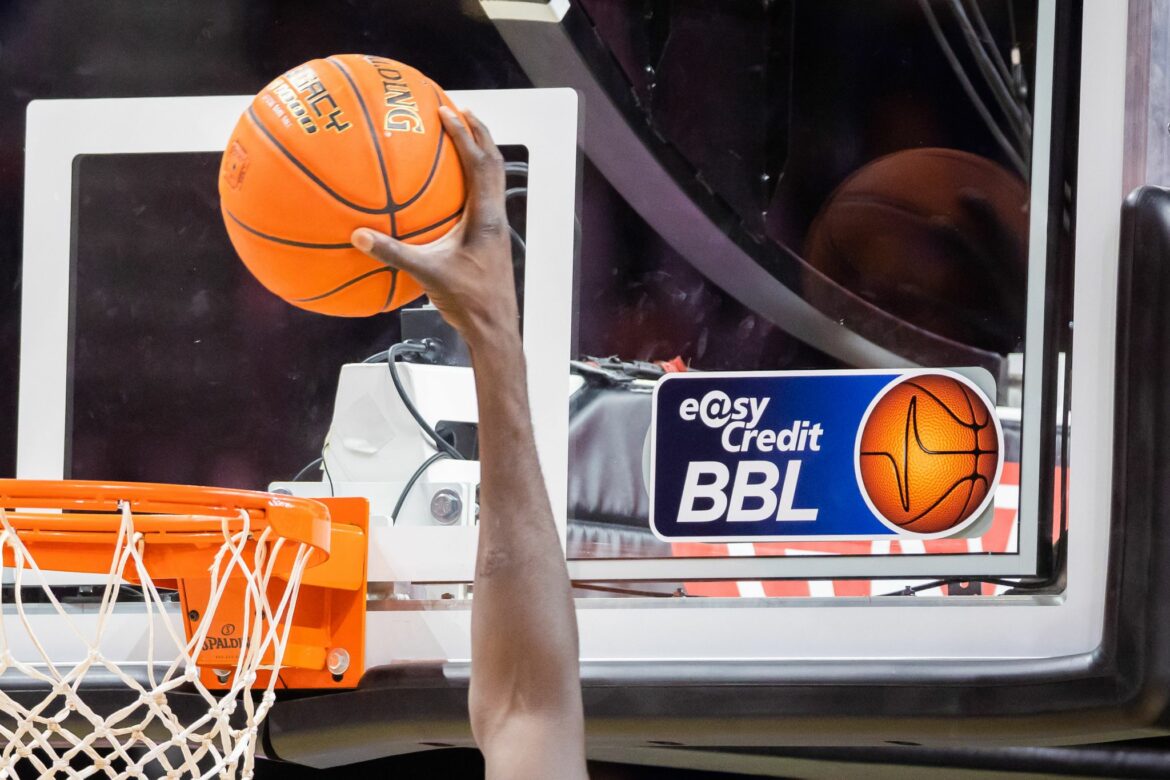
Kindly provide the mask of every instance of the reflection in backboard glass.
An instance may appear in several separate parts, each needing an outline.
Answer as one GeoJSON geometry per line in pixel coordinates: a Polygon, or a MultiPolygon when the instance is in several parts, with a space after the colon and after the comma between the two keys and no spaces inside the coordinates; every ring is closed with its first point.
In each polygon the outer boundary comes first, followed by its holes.
{"type": "MultiPolygon", "coordinates": [[[[893,587],[864,581],[735,583],[736,577],[713,582],[719,559],[776,558],[762,576],[790,577],[792,558],[917,558],[914,573],[945,576],[956,560],[1005,562],[998,573],[1037,574],[1036,538],[1045,561],[1061,526],[1063,383],[1068,331],[1049,329],[1067,313],[1068,224],[1048,233],[1048,213],[1066,206],[1049,203],[1050,161],[1066,154],[1050,145],[1054,73],[1067,77],[1069,52],[1054,52],[1051,18],[1034,3],[984,4],[985,22],[1018,64],[1003,70],[992,60],[988,84],[968,75],[979,72],[954,20],[924,4],[855,3],[850,10],[797,4],[783,36],[772,35],[761,57],[778,56],[775,46],[791,46],[783,93],[792,97],[781,115],[770,115],[788,152],[775,161],[779,181],[765,198],[723,189],[739,218],[798,259],[804,299],[826,312],[842,294],[862,300],[900,324],[947,340],[952,360],[921,363],[934,368],[984,368],[994,377],[990,396],[1003,431],[1004,464],[988,521],[977,532],[949,538],[919,538],[912,534],[872,540],[738,541],[709,542],[659,538],[649,532],[651,500],[644,481],[630,476],[646,470],[653,387],[664,370],[757,371],[860,368],[795,342],[776,349],[777,328],[757,317],[724,318],[720,299],[662,249],[651,249],[655,260],[630,264],[629,276],[643,289],[616,295],[602,312],[582,307],[582,351],[591,356],[619,355],[621,360],[592,360],[577,368],[587,385],[573,400],[570,471],[569,557],[583,560],[712,561],[702,568],[648,567],[642,571],[672,571],[660,590],[710,596],[870,595],[893,587]],[[651,338],[614,334],[590,340],[589,318],[639,324],[651,338]],[[814,32],[833,45],[795,46],[814,32]],[[671,294],[648,292],[652,280],[671,294]],[[1040,472],[1020,469],[1028,457],[1040,472]]],[[[704,29],[681,8],[672,17],[672,32],[649,79],[639,57],[652,55],[626,44],[639,30],[637,21],[588,1],[633,90],[646,98],[647,111],[690,166],[703,173],[727,173],[712,145],[697,143],[694,128],[680,126],[672,96],[686,72],[688,90],[702,88],[693,70],[684,68],[686,38],[704,29]]],[[[745,62],[753,58],[749,13],[713,21],[745,36],[745,62]]],[[[742,132],[720,126],[711,128],[713,142],[754,149],[742,132]]],[[[1004,587],[955,582],[953,592],[994,593],[1004,587]]],[[[743,112],[735,96],[719,95],[719,108],[743,112]]],[[[886,573],[906,578],[911,568],[904,566],[886,573]]],[[[678,438],[664,446],[689,446],[678,438]]]]}

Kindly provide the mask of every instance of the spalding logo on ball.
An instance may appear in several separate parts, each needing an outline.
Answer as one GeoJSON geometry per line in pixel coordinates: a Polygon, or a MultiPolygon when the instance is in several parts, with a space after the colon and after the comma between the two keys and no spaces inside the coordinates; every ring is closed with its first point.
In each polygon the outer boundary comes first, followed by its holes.
{"type": "Polygon", "coordinates": [[[980,518],[992,500],[1003,464],[1003,435],[992,405],[976,386],[957,374],[927,373],[902,377],[883,390],[872,403],[861,424],[856,447],[856,472],[862,493],[876,517],[898,532],[935,536],[952,536],[980,518]]]}
{"type": "Polygon", "coordinates": [[[310,61],[283,74],[263,89],[240,118],[223,155],[218,186],[223,216],[232,244],[252,274],[270,291],[302,309],[338,316],[366,316],[392,310],[422,295],[416,280],[358,252],[349,242],[352,230],[369,227],[410,243],[426,243],[442,236],[458,223],[466,193],[458,154],[439,121],[439,105],[453,106],[443,91],[419,71],[389,59],[363,55],[341,55],[310,61]]]}

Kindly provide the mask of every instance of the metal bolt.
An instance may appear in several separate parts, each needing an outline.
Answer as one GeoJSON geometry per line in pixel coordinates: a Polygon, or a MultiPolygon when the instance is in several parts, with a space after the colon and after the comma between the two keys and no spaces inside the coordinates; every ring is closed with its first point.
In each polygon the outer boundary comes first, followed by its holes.
{"type": "Polygon", "coordinates": [[[457,492],[449,488],[443,488],[435,493],[431,499],[430,510],[433,518],[441,525],[450,525],[457,522],[462,512],[462,500],[457,492]]]}
{"type": "Polygon", "coordinates": [[[200,613],[196,610],[193,609],[188,612],[188,619],[191,621],[195,621],[199,619],[200,613]]]}
{"type": "Polygon", "coordinates": [[[230,670],[218,669],[213,669],[214,674],[220,684],[226,684],[230,678],[231,674],[230,670]]]}
{"type": "Polygon", "coordinates": [[[350,657],[348,652],[343,648],[332,648],[327,655],[326,663],[328,671],[333,675],[338,676],[343,674],[348,670],[350,662],[350,657]]]}

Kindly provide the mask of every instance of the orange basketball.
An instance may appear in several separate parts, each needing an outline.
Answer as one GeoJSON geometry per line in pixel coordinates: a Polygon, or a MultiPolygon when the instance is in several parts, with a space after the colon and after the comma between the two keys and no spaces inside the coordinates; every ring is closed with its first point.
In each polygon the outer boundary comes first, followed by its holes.
{"type": "Polygon", "coordinates": [[[1000,467],[1002,444],[993,409],[978,391],[953,376],[929,374],[909,376],[888,388],[871,409],[858,439],[858,470],[863,489],[875,511],[899,529],[924,534],[945,533],[981,512],[989,499],[1000,467]]]}
{"type": "Polygon", "coordinates": [[[233,246],[254,276],[269,290],[297,307],[335,316],[366,316],[395,309],[423,293],[417,281],[356,251],[349,242],[356,227],[369,227],[413,244],[432,241],[449,231],[461,216],[465,195],[459,156],[440,123],[439,105],[453,105],[441,89],[417,70],[385,58],[362,55],[338,55],[301,64],[271,82],[254,99],[237,124],[222,158],[219,181],[222,214],[233,246]]]}
{"type": "MultiPolygon", "coordinates": [[[[1006,353],[1015,349],[1025,322],[1029,189],[1021,179],[988,159],[953,149],[919,148],[896,152],[868,163],[844,181],[827,200],[807,233],[804,253],[811,266],[872,304],[918,327],[972,346],[1006,353]]],[[[814,305],[829,305],[821,286],[809,285],[814,305]]]]}

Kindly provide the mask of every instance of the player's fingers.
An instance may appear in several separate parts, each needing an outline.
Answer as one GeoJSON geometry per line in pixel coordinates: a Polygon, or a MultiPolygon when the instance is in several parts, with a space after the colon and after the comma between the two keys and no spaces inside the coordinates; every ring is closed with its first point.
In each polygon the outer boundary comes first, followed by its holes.
{"type": "Polygon", "coordinates": [[[480,150],[480,156],[477,162],[477,175],[473,181],[476,196],[484,203],[493,204],[502,217],[504,207],[503,196],[505,181],[503,159],[487,127],[470,110],[464,110],[464,118],[472,133],[480,150]]]}
{"type": "Polygon", "coordinates": [[[421,282],[425,282],[430,277],[430,269],[425,258],[425,252],[420,247],[403,243],[387,235],[368,228],[358,228],[351,234],[351,242],[355,248],[372,258],[410,274],[421,282]]]}
{"type": "Polygon", "coordinates": [[[477,164],[482,155],[481,151],[469,129],[454,110],[447,106],[440,106],[438,110],[443,125],[459,155],[465,178],[474,179],[477,164]]]}
{"type": "MultiPolygon", "coordinates": [[[[491,147],[490,152],[481,147],[473,137],[468,125],[474,120],[465,114],[466,122],[448,107],[442,106],[439,113],[460,154],[461,162],[467,186],[468,200],[466,215],[469,233],[473,235],[496,239],[507,236],[504,190],[505,180],[502,158],[491,140],[490,135],[485,136],[491,147]]],[[[482,123],[476,123],[482,128],[482,123]]]]}
{"type": "MultiPolygon", "coordinates": [[[[502,197],[504,181],[502,157],[484,126],[469,112],[464,112],[462,119],[454,110],[442,105],[439,110],[443,122],[459,153],[469,195],[481,206],[489,204],[502,197]],[[480,128],[486,147],[476,139],[471,128],[472,123],[480,128]]],[[[470,210],[474,216],[478,209],[474,207],[470,210]]]]}
{"type": "Polygon", "coordinates": [[[465,109],[463,113],[465,118],[478,145],[484,153],[492,157],[503,159],[487,126],[469,109],[465,109]]]}

